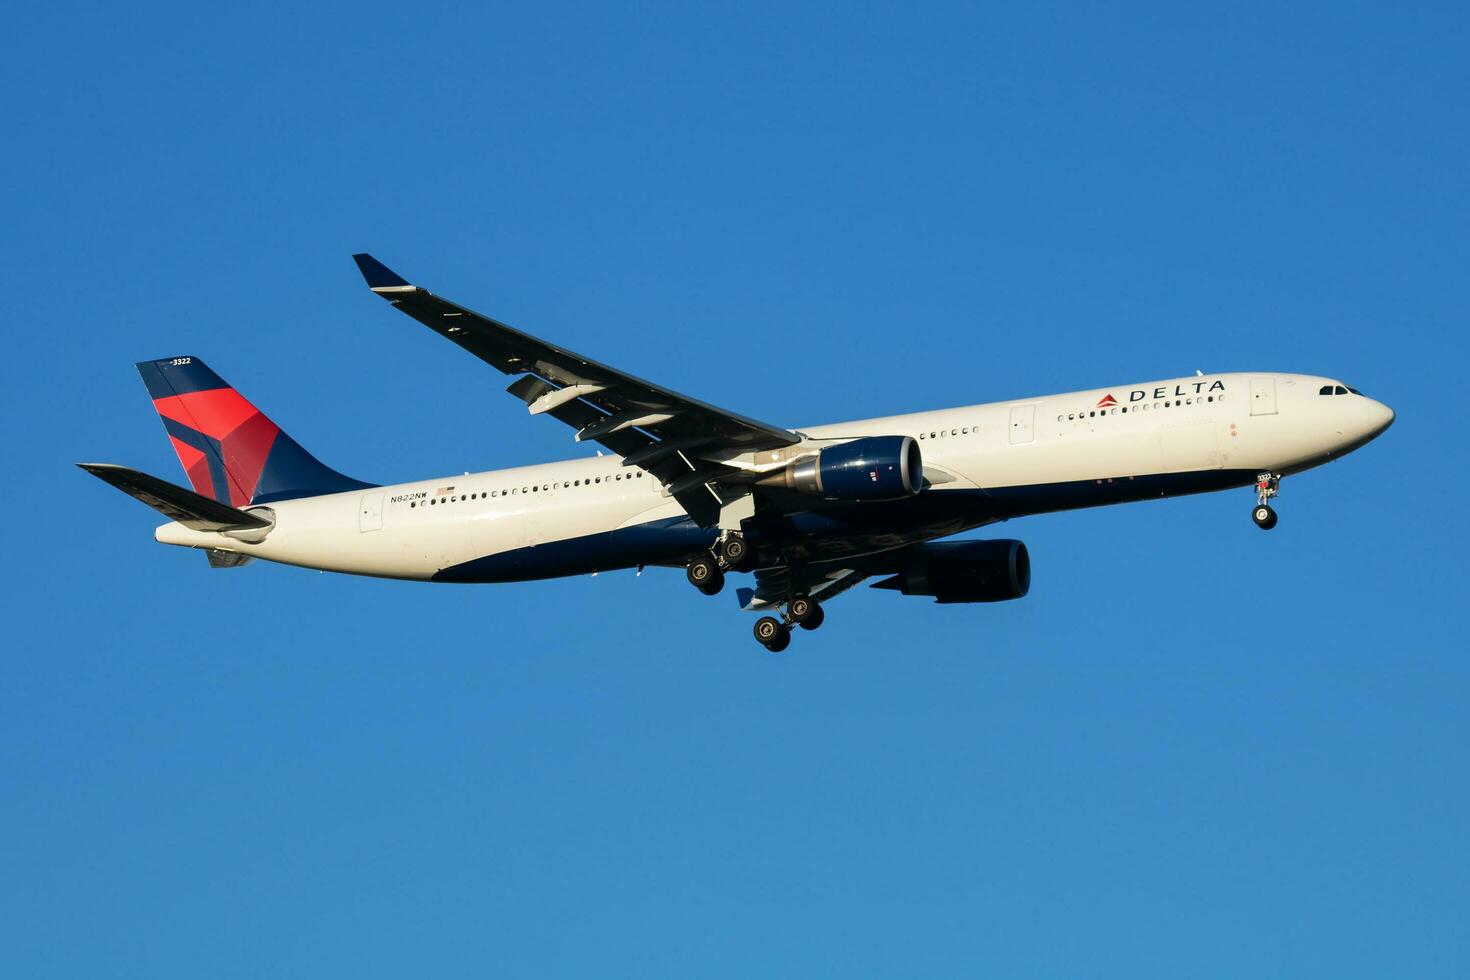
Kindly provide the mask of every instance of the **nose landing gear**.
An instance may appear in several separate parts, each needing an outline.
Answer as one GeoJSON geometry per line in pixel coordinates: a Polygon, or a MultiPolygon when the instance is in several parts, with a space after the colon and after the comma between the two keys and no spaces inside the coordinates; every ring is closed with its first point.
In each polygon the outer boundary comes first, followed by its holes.
{"type": "Polygon", "coordinates": [[[1253,511],[1253,519],[1257,526],[1264,530],[1270,530],[1276,526],[1278,519],[1276,512],[1267,502],[1279,494],[1280,476],[1270,472],[1264,472],[1258,476],[1255,487],[1257,494],[1257,504],[1253,511]]]}

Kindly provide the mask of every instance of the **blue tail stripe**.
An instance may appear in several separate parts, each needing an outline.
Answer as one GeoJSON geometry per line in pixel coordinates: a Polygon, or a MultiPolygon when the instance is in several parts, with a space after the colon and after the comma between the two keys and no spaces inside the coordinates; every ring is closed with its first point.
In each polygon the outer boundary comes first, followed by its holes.
{"type": "Polygon", "coordinates": [[[153,400],[174,396],[229,387],[230,386],[198,358],[190,355],[157,360],[138,362],[136,366],[153,400]]]}
{"type": "Polygon", "coordinates": [[[350,478],[332,469],[319,461],[283,430],[278,432],[251,500],[252,504],[262,504],[280,500],[321,495],[373,488],[378,485],[350,478]]]}
{"type": "Polygon", "coordinates": [[[162,420],[167,433],[178,441],[201,451],[204,455],[209,467],[214,499],[227,505],[231,502],[228,480],[219,443],[208,436],[165,416],[162,420]]]}

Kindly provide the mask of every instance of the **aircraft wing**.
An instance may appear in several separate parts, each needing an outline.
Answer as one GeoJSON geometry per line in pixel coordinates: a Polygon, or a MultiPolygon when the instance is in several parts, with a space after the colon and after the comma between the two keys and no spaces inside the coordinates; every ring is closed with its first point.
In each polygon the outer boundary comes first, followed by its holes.
{"type": "Polygon", "coordinates": [[[708,484],[715,478],[713,468],[697,457],[729,450],[744,452],[790,446],[801,440],[795,433],[709,405],[542,340],[460,306],[408,282],[367,253],[353,256],[370,289],[405,313],[507,375],[519,376],[506,390],[523,400],[532,414],[548,414],[575,428],[577,441],[593,441],[624,457],[625,465],[641,466],[660,480],[698,522],[707,526],[716,522],[721,498],[708,484]]]}
{"type": "Polygon", "coordinates": [[[763,611],[777,606],[796,593],[803,593],[820,602],[825,602],[857,585],[872,573],[864,570],[833,566],[806,565],[798,567],[794,581],[789,565],[756,570],[754,589],[739,589],[737,593],[742,609],[749,611],[763,611]]]}

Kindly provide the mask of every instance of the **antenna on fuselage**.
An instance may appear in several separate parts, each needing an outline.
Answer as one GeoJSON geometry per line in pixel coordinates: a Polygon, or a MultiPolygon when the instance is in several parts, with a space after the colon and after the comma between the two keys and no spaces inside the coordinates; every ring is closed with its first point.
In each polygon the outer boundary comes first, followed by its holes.
{"type": "Polygon", "coordinates": [[[1203,377],[1205,373],[1198,369],[1196,369],[1196,376],[1198,376],[1203,377]]]}

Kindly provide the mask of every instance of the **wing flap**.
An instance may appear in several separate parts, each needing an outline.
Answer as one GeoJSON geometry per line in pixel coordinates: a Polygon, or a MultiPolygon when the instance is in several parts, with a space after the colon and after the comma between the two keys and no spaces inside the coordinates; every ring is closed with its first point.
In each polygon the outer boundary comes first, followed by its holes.
{"type": "Polygon", "coordinates": [[[797,572],[794,581],[789,567],[782,567],[757,570],[755,577],[757,586],[753,589],[738,589],[737,596],[744,611],[762,611],[784,602],[794,593],[802,592],[821,602],[827,601],[852,588],[868,577],[870,573],[861,569],[805,566],[797,572]]]}

